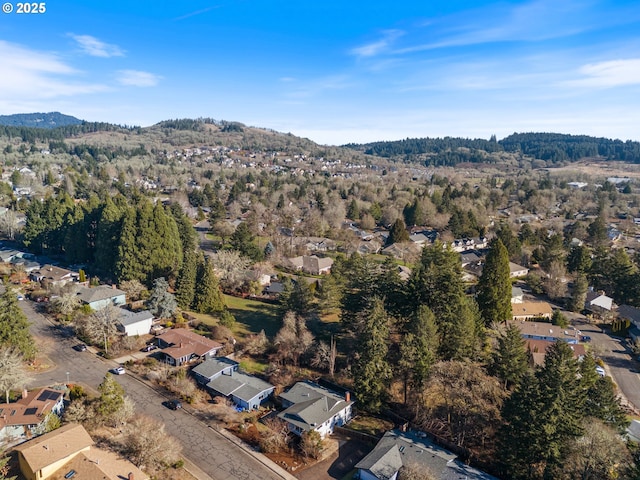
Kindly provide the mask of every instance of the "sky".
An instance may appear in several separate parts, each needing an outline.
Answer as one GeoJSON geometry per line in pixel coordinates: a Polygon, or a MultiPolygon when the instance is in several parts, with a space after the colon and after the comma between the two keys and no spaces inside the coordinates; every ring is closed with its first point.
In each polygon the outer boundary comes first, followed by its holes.
{"type": "Polygon", "coordinates": [[[18,13],[18,2],[0,0],[4,13],[0,13],[0,114],[59,111],[85,120],[148,126],[167,119],[207,117],[292,133],[328,145],[421,137],[457,136],[475,138],[504,137],[515,132],[555,132],[640,140],[640,7],[637,0],[425,1],[242,0],[132,1],[44,1],[41,13],[18,13]]]}

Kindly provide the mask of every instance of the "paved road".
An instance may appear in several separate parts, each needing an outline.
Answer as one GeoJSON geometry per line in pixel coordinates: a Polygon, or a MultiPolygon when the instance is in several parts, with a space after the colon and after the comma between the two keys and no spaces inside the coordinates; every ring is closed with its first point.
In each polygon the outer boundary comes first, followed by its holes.
{"type": "MultiPolygon", "coordinates": [[[[171,411],[160,404],[167,399],[145,384],[128,374],[115,377],[134,401],[138,412],[160,420],[165,424],[167,432],[178,439],[182,445],[184,456],[214,480],[273,480],[285,478],[285,475],[276,473],[224,436],[185,411],[171,411]]],[[[57,327],[43,316],[34,311],[34,304],[25,300],[20,305],[31,323],[31,332],[41,340],[41,348],[55,364],[54,368],[43,373],[36,375],[32,382],[32,386],[41,386],[67,382],[67,375],[71,383],[82,383],[94,389],[101,383],[107,370],[115,366],[115,362],[105,360],[88,351],[80,352],[71,348],[78,342],[69,329],[57,327]]]]}
{"type": "Polygon", "coordinates": [[[589,323],[585,317],[579,314],[565,312],[571,320],[573,325],[584,334],[592,337],[591,348],[606,364],[607,373],[611,375],[613,379],[626,398],[636,409],[640,410],[640,375],[636,374],[639,365],[633,358],[633,354],[627,347],[623,340],[603,332],[599,326],[589,323]]]}

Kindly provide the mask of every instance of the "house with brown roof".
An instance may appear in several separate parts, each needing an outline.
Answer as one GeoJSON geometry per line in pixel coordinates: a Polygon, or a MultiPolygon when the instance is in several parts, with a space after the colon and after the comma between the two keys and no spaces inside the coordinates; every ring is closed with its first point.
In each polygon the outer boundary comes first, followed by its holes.
{"type": "Polygon", "coordinates": [[[44,288],[51,287],[59,287],[74,282],[78,282],[79,278],[79,273],[53,265],[48,264],[35,271],[31,272],[30,277],[32,281],[39,282],[44,288]]]}
{"type": "MultiPolygon", "coordinates": [[[[544,340],[529,339],[526,340],[526,348],[530,355],[531,366],[543,366],[546,353],[549,347],[555,343],[554,341],[544,340]]],[[[582,344],[569,344],[572,351],[574,359],[581,361],[586,354],[585,346],[582,344]]]]}
{"type": "Polygon", "coordinates": [[[541,302],[537,301],[533,302],[529,301],[524,301],[521,303],[511,303],[512,311],[512,319],[515,321],[522,321],[537,318],[546,318],[551,319],[553,312],[551,305],[546,302],[541,302]]]}
{"type": "Polygon", "coordinates": [[[216,356],[216,353],[222,348],[221,344],[189,330],[182,328],[170,330],[158,336],[157,339],[158,346],[161,348],[167,362],[175,366],[179,366],[197,359],[205,360],[208,358],[216,356]]]}
{"type": "Polygon", "coordinates": [[[21,472],[27,480],[60,480],[74,478],[113,480],[133,479],[138,480],[148,480],[148,476],[129,461],[121,458],[115,454],[95,447],[92,439],[83,427],[78,424],[69,424],[16,447],[21,472]]]}
{"type": "Polygon", "coordinates": [[[61,415],[64,408],[64,392],[48,388],[41,388],[30,392],[24,391],[21,399],[12,403],[0,403],[0,445],[14,444],[35,436],[40,435],[46,431],[47,418],[49,414],[61,415]]]}

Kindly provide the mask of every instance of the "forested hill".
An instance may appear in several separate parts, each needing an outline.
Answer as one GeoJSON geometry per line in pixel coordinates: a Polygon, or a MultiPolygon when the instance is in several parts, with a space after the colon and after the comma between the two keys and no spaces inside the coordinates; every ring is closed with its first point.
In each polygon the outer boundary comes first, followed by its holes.
{"type": "Polygon", "coordinates": [[[48,113],[35,113],[4,115],[0,115],[0,125],[19,127],[53,128],[70,125],[78,125],[83,123],[83,121],[75,117],[56,112],[50,112],[48,113]]]}
{"type": "Polygon", "coordinates": [[[496,158],[494,154],[500,152],[519,153],[552,163],[576,161],[586,157],[601,157],[607,160],[618,160],[634,163],[640,163],[640,142],[615,140],[579,135],[571,135],[551,133],[515,133],[499,141],[493,136],[490,140],[449,137],[441,138],[421,138],[363,144],[349,144],[344,146],[369,154],[410,162],[423,162],[428,165],[453,165],[464,162],[478,163],[495,162],[496,158]]]}

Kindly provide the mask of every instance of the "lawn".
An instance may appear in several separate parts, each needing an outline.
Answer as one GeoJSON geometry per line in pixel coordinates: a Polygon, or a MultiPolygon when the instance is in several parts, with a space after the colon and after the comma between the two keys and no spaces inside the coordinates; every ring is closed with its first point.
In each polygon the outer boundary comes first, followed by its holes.
{"type": "Polygon", "coordinates": [[[233,329],[234,333],[239,336],[244,336],[248,334],[258,333],[264,329],[266,336],[273,338],[282,325],[281,319],[278,313],[276,305],[261,302],[245,298],[224,295],[225,302],[229,310],[235,317],[237,322],[233,329]]]}

